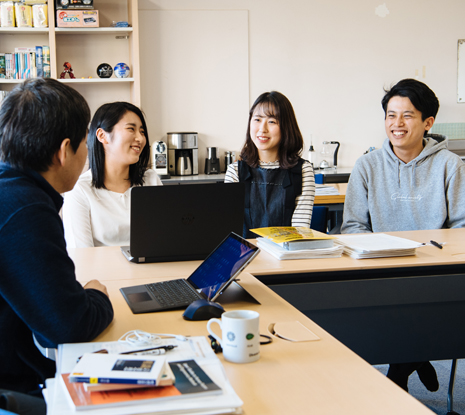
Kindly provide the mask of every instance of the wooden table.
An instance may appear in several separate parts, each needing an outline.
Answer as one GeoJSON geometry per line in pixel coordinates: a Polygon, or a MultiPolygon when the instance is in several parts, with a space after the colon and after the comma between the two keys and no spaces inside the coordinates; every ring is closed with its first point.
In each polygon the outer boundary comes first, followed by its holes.
{"type": "MultiPolygon", "coordinates": [[[[391,234],[426,243],[431,239],[441,242],[447,242],[442,250],[432,246],[427,246],[417,249],[417,256],[356,260],[346,256],[334,259],[323,259],[280,261],[262,251],[246,270],[253,275],[369,362],[373,364],[458,358],[465,357],[465,332],[460,329],[465,322],[465,229],[449,229],[424,231],[396,232],[391,234]]],[[[150,278],[154,280],[188,276],[199,262],[183,262],[139,265],[129,264],[120,253],[118,248],[89,248],[73,251],[73,256],[77,264],[80,277],[83,281],[93,276],[103,281],[123,279],[150,278]]]]}
{"type": "Polygon", "coordinates": [[[278,261],[266,253],[261,253],[247,270],[362,357],[372,364],[465,358],[465,332],[461,329],[465,324],[465,229],[444,229],[440,230],[397,232],[389,233],[420,242],[438,241],[446,243],[442,250],[432,246],[418,247],[416,256],[357,260],[346,256],[336,259],[278,261]]]}
{"type": "MultiPolygon", "coordinates": [[[[270,334],[270,326],[276,322],[298,321],[317,335],[321,340],[310,342],[291,342],[275,337],[272,343],[261,348],[261,358],[257,362],[241,365],[223,361],[228,377],[237,393],[244,402],[243,410],[248,415],[299,414],[314,413],[320,415],[341,413],[345,415],[360,414],[432,414],[432,412],[386,378],[375,369],[316,324],[251,275],[245,272],[240,275],[240,283],[260,304],[254,302],[247,298],[226,296],[222,300],[226,310],[249,309],[260,312],[260,330],[262,334],[270,334]]],[[[187,277],[198,265],[199,261],[155,264],[135,264],[127,262],[117,247],[101,248],[81,248],[69,250],[76,265],[77,277],[82,283],[97,277],[107,286],[115,312],[115,318],[111,325],[95,340],[100,341],[115,340],[129,330],[138,329],[153,332],[189,335],[207,335],[206,322],[188,322],[182,319],[182,311],[174,311],[133,315],[119,291],[120,287],[151,282],[176,277],[187,277]]],[[[267,262],[267,255],[260,252],[258,265],[274,268],[279,264],[267,262]]]]}
{"type": "Polygon", "coordinates": [[[333,183],[327,185],[331,186],[337,189],[340,195],[316,195],[314,200],[314,204],[319,205],[344,204],[346,192],[348,183],[333,183]]]}

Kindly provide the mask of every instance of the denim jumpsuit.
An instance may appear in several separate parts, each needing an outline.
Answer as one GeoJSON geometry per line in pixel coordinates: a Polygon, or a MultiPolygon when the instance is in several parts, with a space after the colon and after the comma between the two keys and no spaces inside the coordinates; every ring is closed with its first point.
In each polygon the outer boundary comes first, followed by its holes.
{"type": "Polygon", "coordinates": [[[259,167],[253,168],[242,161],[238,162],[239,181],[246,183],[245,200],[245,209],[243,235],[244,238],[255,238],[258,236],[248,230],[261,227],[280,226],[291,226],[292,222],[292,218],[295,208],[295,198],[302,193],[302,168],[303,160],[299,159],[297,165],[290,169],[275,168],[269,169],[259,167]]]}

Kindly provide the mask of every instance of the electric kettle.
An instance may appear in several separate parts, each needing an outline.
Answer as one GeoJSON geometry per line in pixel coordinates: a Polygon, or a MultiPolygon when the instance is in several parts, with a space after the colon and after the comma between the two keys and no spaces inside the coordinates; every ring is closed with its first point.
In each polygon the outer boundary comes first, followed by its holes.
{"type": "Polygon", "coordinates": [[[191,161],[189,155],[189,151],[181,151],[177,160],[176,170],[176,174],[180,176],[185,175],[190,175],[192,174],[192,170],[191,161]]]}

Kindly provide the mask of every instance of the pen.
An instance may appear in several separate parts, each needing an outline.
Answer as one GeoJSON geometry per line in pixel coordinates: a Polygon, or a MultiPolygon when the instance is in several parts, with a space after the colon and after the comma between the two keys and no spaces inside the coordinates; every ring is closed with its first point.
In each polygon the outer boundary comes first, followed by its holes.
{"type": "MultiPolygon", "coordinates": [[[[102,349],[98,350],[91,353],[104,354],[108,354],[108,350],[106,349],[102,349]]],[[[79,362],[82,357],[83,356],[81,356],[77,358],[77,362],[79,362]]]]}
{"type": "Polygon", "coordinates": [[[433,240],[431,240],[430,243],[434,246],[440,249],[444,248],[443,247],[441,244],[433,240]]]}
{"type": "MultiPolygon", "coordinates": [[[[156,355],[163,354],[177,347],[177,345],[168,345],[164,346],[160,346],[152,348],[143,349],[118,353],[121,354],[135,354],[133,355],[140,354],[151,354],[156,355]]],[[[103,349],[92,352],[93,353],[108,354],[108,350],[106,349],[103,349]]],[[[81,355],[79,358],[78,356],[77,362],[79,362],[82,357],[81,355]]]]}
{"type": "Polygon", "coordinates": [[[160,346],[152,348],[143,349],[131,351],[124,352],[119,354],[138,354],[142,353],[153,354],[163,354],[177,347],[177,345],[167,345],[165,346],[160,346]]]}

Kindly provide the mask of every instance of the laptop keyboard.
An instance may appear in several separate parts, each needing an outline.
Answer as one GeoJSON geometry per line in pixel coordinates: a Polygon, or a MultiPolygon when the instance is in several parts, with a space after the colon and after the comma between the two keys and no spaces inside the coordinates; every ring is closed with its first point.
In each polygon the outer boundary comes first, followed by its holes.
{"type": "Polygon", "coordinates": [[[146,285],[147,287],[162,307],[176,307],[187,306],[197,299],[202,298],[198,293],[191,288],[185,280],[179,279],[181,280],[174,280],[146,285]]]}

